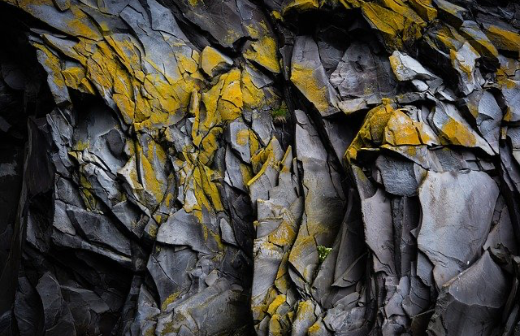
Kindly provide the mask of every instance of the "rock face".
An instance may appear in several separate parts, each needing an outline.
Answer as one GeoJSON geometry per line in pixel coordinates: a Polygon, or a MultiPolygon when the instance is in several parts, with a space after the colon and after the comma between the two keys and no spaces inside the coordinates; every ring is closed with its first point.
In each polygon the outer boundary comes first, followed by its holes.
{"type": "Polygon", "coordinates": [[[515,1],[459,0],[1,0],[0,15],[0,335],[312,335],[519,335],[520,326],[520,5],[515,1]]]}

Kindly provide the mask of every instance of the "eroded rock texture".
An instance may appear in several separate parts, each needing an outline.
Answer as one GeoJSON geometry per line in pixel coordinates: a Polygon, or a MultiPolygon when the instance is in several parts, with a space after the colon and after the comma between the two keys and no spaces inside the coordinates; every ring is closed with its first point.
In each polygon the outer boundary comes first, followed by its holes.
{"type": "Polygon", "coordinates": [[[0,335],[343,335],[520,335],[519,271],[520,212],[520,6],[516,1],[460,0],[2,0],[0,12],[0,335]]]}

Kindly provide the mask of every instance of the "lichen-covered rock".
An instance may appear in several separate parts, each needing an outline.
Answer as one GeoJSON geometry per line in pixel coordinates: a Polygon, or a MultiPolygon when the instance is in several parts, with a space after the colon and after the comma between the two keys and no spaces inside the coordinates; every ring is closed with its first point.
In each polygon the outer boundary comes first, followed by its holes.
{"type": "Polygon", "coordinates": [[[224,0],[136,0],[112,1],[63,0],[1,0],[0,9],[0,335],[8,335],[414,335],[513,335],[519,330],[520,232],[520,7],[515,1],[464,0],[224,0]]]}

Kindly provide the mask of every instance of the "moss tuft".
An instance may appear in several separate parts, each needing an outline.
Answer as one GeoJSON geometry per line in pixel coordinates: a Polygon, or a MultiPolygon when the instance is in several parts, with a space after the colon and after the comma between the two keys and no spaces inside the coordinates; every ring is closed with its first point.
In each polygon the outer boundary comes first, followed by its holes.
{"type": "Polygon", "coordinates": [[[317,250],[318,248],[318,252],[319,262],[322,263],[330,253],[332,249],[321,245],[318,245],[317,250]]]}
{"type": "Polygon", "coordinates": [[[288,115],[288,108],[283,105],[278,108],[272,110],[271,113],[274,122],[279,123],[284,123],[287,121],[288,115]]]}

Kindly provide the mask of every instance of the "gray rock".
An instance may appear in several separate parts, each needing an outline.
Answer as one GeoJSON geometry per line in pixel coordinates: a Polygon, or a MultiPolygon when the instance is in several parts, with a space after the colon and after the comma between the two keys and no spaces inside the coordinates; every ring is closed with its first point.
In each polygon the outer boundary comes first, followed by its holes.
{"type": "Polygon", "coordinates": [[[187,213],[183,208],[170,216],[168,220],[160,226],[157,236],[157,242],[170,245],[179,246],[188,246],[197,252],[208,253],[212,250],[217,250],[216,243],[208,233],[209,228],[204,224],[199,222],[196,217],[187,213]]]}
{"type": "Polygon", "coordinates": [[[381,98],[390,96],[394,94],[396,82],[391,70],[390,63],[385,58],[378,56],[373,53],[368,45],[354,42],[346,51],[341,61],[335,71],[331,74],[330,81],[339,91],[342,98],[364,98],[370,104],[375,104],[380,102],[381,98]]]}
{"type": "Polygon", "coordinates": [[[299,36],[295,42],[291,63],[291,80],[294,84],[306,98],[320,113],[323,116],[328,116],[339,112],[337,107],[338,99],[336,92],[330,83],[319,57],[319,51],[316,43],[310,36],[299,36]]]}
{"type": "Polygon", "coordinates": [[[73,317],[67,304],[64,300],[61,291],[60,286],[56,279],[51,276],[50,273],[46,273],[40,278],[36,287],[41,300],[45,316],[44,325],[45,334],[52,335],[76,335],[76,330],[73,317]]]}
{"type": "Polygon", "coordinates": [[[498,196],[498,186],[486,173],[471,171],[465,174],[441,173],[429,172],[419,188],[419,197],[421,204],[422,216],[418,238],[418,248],[425,253],[434,266],[433,273],[436,285],[440,288],[472,263],[479,254],[490,228],[494,206],[498,196]]]}
{"type": "Polygon", "coordinates": [[[74,227],[82,236],[90,242],[97,245],[106,246],[123,255],[128,256],[132,255],[130,240],[122,234],[108,218],[99,214],[94,213],[78,208],[70,206],[66,208],[66,213],[74,227]],[[110,239],[105,238],[110,237],[110,239]]]}
{"type": "Polygon", "coordinates": [[[475,264],[445,285],[441,294],[433,316],[427,330],[433,334],[442,334],[449,330],[461,334],[490,334],[500,317],[500,312],[507,299],[508,289],[508,282],[502,270],[492,259],[487,251],[475,264]],[[480,293],[478,296],[473,293],[480,293]]]}

